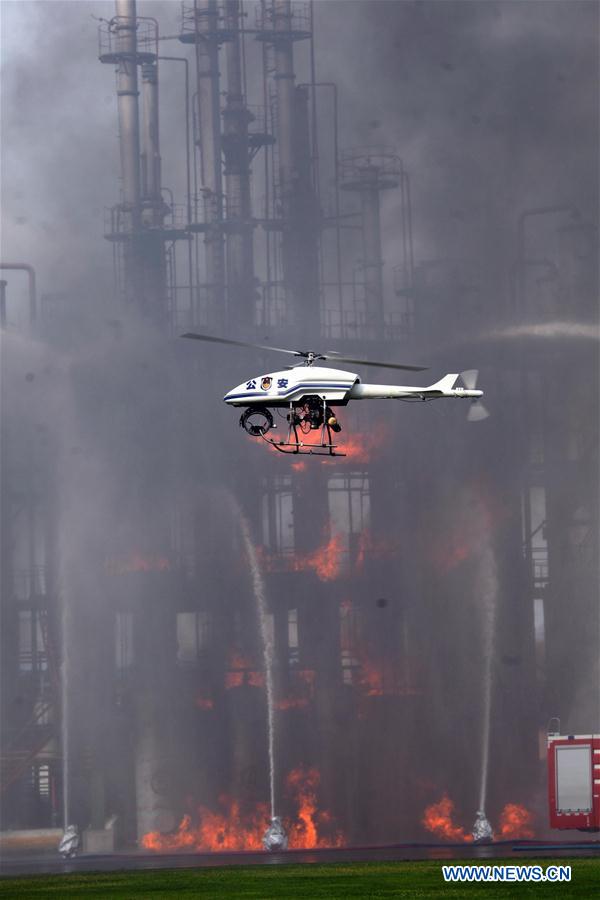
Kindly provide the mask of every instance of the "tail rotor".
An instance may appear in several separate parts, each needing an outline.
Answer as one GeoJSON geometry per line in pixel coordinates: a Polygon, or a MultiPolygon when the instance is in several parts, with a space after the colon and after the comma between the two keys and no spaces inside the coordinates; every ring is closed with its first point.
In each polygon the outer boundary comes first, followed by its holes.
{"type": "MultiPolygon", "coordinates": [[[[472,400],[468,410],[467,419],[470,422],[479,422],[489,417],[489,412],[482,402],[478,399],[472,400]]],[[[461,378],[467,390],[475,390],[479,372],[475,369],[463,371],[461,374],[461,378]]]]}

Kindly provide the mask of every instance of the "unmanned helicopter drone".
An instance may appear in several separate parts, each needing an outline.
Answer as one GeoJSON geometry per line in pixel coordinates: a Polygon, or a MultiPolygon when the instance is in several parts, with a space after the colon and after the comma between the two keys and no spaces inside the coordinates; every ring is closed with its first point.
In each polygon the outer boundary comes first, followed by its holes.
{"type": "Polygon", "coordinates": [[[332,359],[336,362],[412,371],[423,371],[425,367],[347,358],[331,350],[323,354],[312,351],[292,350],[189,332],[181,337],[197,340],[285,353],[303,359],[302,363],[274,372],[251,378],[229,391],[223,398],[227,404],[236,407],[246,407],[240,418],[240,425],[250,436],[261,438],[282,453],[336,456],[346,456],[337,449],[333,436],[342,430],[332,407],[346,406],[352,399],[397,399],[414,403],[442,398],[459,398],[472,400],[468,415],[470,421],[482,420],[489,415],[480,400],[484,392],[475,388],[478,372],[474,370],[445,375],[441,380],[427,387],[372,384],[362,382],[358,375],[344,370],[316,365],[317,361],[332,359]],[[277,427],[271,409],[286,409],[287,435],[281,441],[265,435],[277,427]],[[305,440],[306,436],[320,432],[318,443],[305,440]],[[459,376],[465,386],[454,387],[459,376]]]}

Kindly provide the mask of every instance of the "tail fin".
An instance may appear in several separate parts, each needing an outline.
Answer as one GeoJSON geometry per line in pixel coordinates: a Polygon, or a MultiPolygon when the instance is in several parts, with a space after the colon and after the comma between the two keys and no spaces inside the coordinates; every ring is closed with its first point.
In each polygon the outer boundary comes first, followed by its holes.
{"type": "Polygon", "coordinates": [[[448,374],[441,379],[441,380],[427,388],[427,392],[432,392],[434,391],[443,394],[451,390],[459,376],[457,372],[453,374],[448,374]]]}

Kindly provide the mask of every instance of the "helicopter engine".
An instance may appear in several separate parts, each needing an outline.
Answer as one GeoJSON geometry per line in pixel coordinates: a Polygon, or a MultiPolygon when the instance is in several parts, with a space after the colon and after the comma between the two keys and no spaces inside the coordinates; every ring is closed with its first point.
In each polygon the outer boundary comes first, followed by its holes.
{"type": "MultiPolygon", "coordinates": [[[[301,428],[303,432],[308,433],[309,431],[319,429],[323,424],[323,404],[320,398],[316,396],[309,396],[304,398],[302,403],[294,407],[287,417],[291,425],[301,428]]],[[[325,412],[327,424],[334,432],[338,432],[342,430],[337,419],[330,408],[326,405],[325,412]]]]}

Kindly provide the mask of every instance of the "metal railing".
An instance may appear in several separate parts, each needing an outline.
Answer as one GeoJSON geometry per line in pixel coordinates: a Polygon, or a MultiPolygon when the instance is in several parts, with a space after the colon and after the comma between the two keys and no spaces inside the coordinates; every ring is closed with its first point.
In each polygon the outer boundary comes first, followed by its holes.
{"type": "Polygon", "coordinates": [[[255,26],[263,38],[277,34],[281,35],[281,39],[294,40],[300,40],[311,36],[311,19],[310,2],[290,2],[291,14],[288,18],[287,28],[277,28],[277,21],[284,18],[282,14],[277,12],[272,2],[257,4],[255,11],[255,26]]]}
{"type": "Polygon", "coordinates": [[[403,171],[403,165],[401,159],[393,148],[380,146],[366,146],[341,151],[339,164],[341,185],[347,188],[363,185],[367,186],[388,187],[395,186],[403,171]]]}
{"type": "Polygon", "coordinates": [[[34,597],[42,597],[46,595],[47,585],[47,566],[38,565],[31,568],[14,570],[13,575],[13,590],[15,598],[19,601],[27,601],[34,597]]]}
{"type": "MultiPolygon", "coordinates": [[[[105,63],[116,63],[121,55],[122,47],[119,25],[121,21],[130,21],[116,16],[109,20],[101,20],[98,30],[98,58],[105,63]]],[[[143,17],[137,17],[136,22],[137,63],[154,60],[158,55],[158,25],[154,19],[143,17]]]]}

